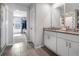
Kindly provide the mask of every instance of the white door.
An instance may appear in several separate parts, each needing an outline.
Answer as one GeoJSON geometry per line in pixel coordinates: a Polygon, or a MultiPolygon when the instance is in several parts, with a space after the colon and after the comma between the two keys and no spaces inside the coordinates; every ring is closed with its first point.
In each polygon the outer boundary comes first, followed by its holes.
{"type": "Polygon", "coordinates": [[[61,38],[58,38],[57,41],[57,51],[58,55],[65,56],[69,55],[68,54],[68,41],[65,40],[61,38]]]}
{"type": "Polygon", "coordinates": [[[70,56],[79,56],[79,43],[75,42],[70,42],[69,53],[70,56]]]}

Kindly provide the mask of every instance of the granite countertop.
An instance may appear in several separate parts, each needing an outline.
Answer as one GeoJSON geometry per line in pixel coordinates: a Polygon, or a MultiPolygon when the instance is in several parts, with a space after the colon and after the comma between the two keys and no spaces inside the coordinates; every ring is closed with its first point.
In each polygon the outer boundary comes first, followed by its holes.
{"type": "Polygon", "coordinates": [[[62,33],[75,35],[79,35],[79,32],[78,32],[71,30],[67,30],[57,29],[45,28],[42,30],[47,31],[55,32],[62,33]]]}

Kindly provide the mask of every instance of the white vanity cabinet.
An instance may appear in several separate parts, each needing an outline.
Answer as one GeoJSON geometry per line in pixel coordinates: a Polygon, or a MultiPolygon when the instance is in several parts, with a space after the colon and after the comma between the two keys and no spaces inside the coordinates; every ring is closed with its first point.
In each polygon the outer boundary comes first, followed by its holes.
{"type": "Polygon", "coordinates": [[[63,56],[79,56],[79,36],[74,34],[75,35],[63,33],[55,32],[48,31],[44,31],[44,45],[52,51],[58,55],[63,56]]]}
{"type": "Polygon", "coordinates": [[[69,56],[79,56],[79,43],[77,42],[70,42],[69,52],[69,56]]]}
{"type": "Polygon", "coordinates": [[[58,38],[57,41],[57,54],[63,56],[67,56],[68,54],[68,41],[62,38],[58,38]]]}
{"type": "Polygon", "coordinates": [[[56,33],[54,32],[45,31],[44,34],[45,34],[44,37],[44,45],[49,48],[49,49],[55,53],[56,53],[56,33]]]}
{"type": "Polygon", "coordinates": [[[79,56],[79,36],[75,35],[69,34],[58,33],[57,36],[58,34],[57,39],[57,54],[60,55],[69,56],[67,55],[72,56],[79,56]]]}

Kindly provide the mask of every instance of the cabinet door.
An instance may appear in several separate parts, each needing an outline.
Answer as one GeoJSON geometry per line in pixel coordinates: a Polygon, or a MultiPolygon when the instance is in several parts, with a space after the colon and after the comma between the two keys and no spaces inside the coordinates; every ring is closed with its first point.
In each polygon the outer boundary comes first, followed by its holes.
{"type": "Polygon", "coordinates": [[[67,56],[68,54],[68,41],[64,40],[66,39],[58,38],[57,41],[57,51],[58,55],[67,56]]]}
{"type": "Polygon", "coordinates": [[[51,35],[49,41],[50,46],[49,44],[49,46],[50,50],[56,53],[56,36],[51,35]]]}
{"type": "Polygon", "coordinates": [[[49,35],[45,33],[44,36],[44,45],[47,47],[49,47],[50,43],[49,45],[49,35]]]}
{"type": "Polygon", "coordinates": [[[69,55],[72,56],[79,56],[79,43],[75,42],[71,42],[69,46],[70,46],[69,49],[69,55]]]}
{"type": "MultiPolygon", "coordinates": [[[[52,51],[56,53],[56,36],[51,34],[51,33],[47,32],[45,33],[45,35],[44,35],[44,43],[46,47],[48,47],[52,51]]],[[[52,33],[54,33],[52,32],[52,33]]]]}

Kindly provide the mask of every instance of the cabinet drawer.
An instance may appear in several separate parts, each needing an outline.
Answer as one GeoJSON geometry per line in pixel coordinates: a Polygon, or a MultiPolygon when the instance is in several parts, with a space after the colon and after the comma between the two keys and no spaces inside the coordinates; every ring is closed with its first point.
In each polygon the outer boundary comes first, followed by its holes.
{"type": "Polygon", "coordinates": [[[62,37],[60,38],[66,39],[77,42],[79,42],[79,36],[78,35],[66,34],[61,33],[57,33],[57,37],[62,37]]]}

